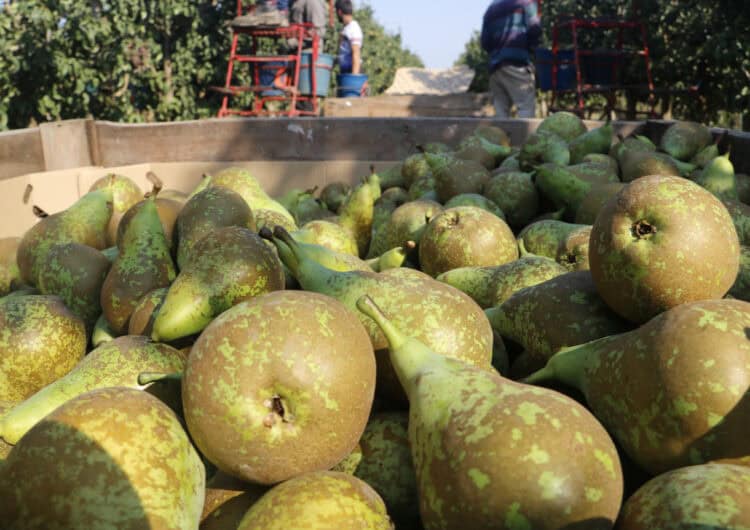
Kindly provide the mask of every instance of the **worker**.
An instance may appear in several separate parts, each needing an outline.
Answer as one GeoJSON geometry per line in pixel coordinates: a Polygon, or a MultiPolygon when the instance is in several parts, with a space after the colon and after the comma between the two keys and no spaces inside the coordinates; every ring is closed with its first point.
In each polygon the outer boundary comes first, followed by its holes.
{"type": "Polygon", "coordinates": [[[489,54],[490,86],[497,118],[510,118],[511,105],[516,105],[518,118],[533,118],[535,114],[535,104],[536,94],[534,65],[531,60],[531,51],[538,46],[541,33],[541,29],[538,4],[537,0],[494,0],[484,14],[481,36],[481,47],[489,54]]]}
{"type": "Polygon", "coordinates": [[[361,53],[363,42],[363,33],[360,26],[353,17],[353,6],[351,0],[336,0],[335,8],[339,20],[344,26],[340,35],[338,58],[341,73],[361,74],[361,53]]]}
{"type": "MultiPolygon", "coordinates": [[[[292,0],[290,15],[290,20],[292,24],[308,23],[312,24],[319,38],[319,49],[323,50],[323,40],[325,36],[328,19],[328,7],[325,0],[292,0]]],[[[308,49],[312,43],[306,42],[304,47],[308,49]]]]}
{"type": "Polygon", "coordinates": [[[232,22],[232,26],[239,27],[263,27],[288,26],[289,22],[289,0],[256,0],[254,7],[251,12],[234,18],[232,22]]]}

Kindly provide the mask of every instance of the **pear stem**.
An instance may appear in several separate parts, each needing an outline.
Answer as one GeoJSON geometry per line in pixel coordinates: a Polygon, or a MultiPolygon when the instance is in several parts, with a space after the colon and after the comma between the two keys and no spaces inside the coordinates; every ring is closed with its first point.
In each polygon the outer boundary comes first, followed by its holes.
{"type": "Polygon", "coordinates": [[[357,300],[356,304],[358,309],[367,316],[371,318],[380,327],[389,343],[391,350],[399,349],[407,340],[406,336],[394,326],[372,299],[369,295],[364,295],[357,300]]]}
{"type": "Polygon", "coordinates": [[[183,374],[181,373],[173,373],[169,374],[154,372],[143,372],[138,375],[138,384],[142,386],[156,382],[163,381],[167,381],[172,380],[181,381],[183,374]]]}

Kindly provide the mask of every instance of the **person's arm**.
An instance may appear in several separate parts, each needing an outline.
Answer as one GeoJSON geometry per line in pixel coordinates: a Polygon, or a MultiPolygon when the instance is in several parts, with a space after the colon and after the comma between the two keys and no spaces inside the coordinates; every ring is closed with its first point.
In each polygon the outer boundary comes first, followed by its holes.
{"type": "Polygon", "coordinates": [[[361,45],[356,44],[352,44],[352,74],[359,74],[361,70],[361,45]]]}
{"type": "Polygon", "coordinates": [[[534,49],[538,47],[540,40],[542,31],[538,7],[538,0],[530,0],[524,8],[524,13],[527,26],[527,39],[529,48],[534,49]]]}
{"type": "Polygon", "coordinates": [[[481,46],[483,50],[489,53],[491,51],[492,43],[492,38],[488,16],[489,12],[486,12],[483,18],[483,22],[481,30],[480,40],[481,46]]]}

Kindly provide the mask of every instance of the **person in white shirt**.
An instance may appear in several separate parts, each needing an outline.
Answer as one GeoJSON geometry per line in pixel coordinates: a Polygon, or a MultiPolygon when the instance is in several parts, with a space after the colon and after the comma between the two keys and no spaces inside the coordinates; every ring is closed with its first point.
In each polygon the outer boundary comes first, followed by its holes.
{"type": "Polygon", "coordinates": [[[341,73],[361,74],[361,53],[363,42],[363,33],[361,27],[353,18],[353,6],[351,0],[337,0],[335,5],[338,18],[344,26],[340,36],[338,57],[341,73]]]}

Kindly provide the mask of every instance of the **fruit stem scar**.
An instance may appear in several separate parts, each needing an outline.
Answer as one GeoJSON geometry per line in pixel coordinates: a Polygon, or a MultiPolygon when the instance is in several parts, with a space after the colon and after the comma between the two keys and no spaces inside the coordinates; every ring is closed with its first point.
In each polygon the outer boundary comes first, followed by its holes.
{"type": "Polygon", "coordinates": [[[634,223],[631,230],[634,237],[638,239],[645,239],[651,236],[657,232],[657,228],[645,220],[641,220],[635,223],[634,223]]]}

